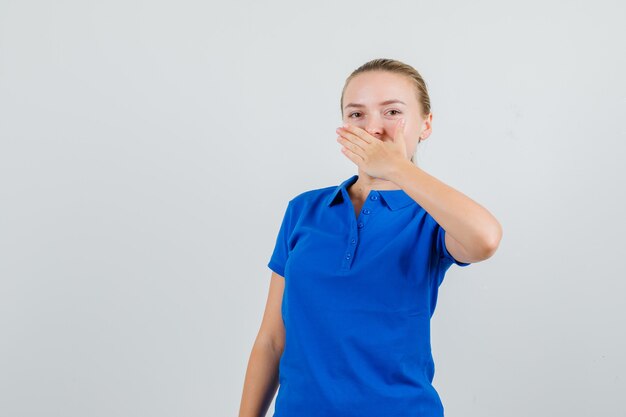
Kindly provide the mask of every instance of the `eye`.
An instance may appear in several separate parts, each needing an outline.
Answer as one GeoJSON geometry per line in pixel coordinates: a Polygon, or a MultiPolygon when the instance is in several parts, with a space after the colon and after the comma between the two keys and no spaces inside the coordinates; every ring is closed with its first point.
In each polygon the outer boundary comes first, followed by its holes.
{"type": "Polygon", "coordinates": [[[388,112],[396,112],[397,114],[401,114],[401,112],[397,110],[391,110],[388,112]]]}
{"type": "Polygon", "coordinates": [[[353,118],[353,115],[358,114],[360,113],[358,112],[353,112],[355,113],[351,113],[349,116],[349,118],[353,118]]]}

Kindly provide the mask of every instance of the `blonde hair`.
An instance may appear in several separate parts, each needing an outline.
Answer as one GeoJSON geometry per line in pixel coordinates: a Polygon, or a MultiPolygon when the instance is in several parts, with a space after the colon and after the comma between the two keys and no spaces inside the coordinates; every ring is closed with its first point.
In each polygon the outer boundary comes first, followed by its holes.
{"type": "MultiPolygon", "coordinates": [[[[431,111],[430,100],[426,83],[418,71],[413,67],[400,61],[394,59],[378,58],[369,61],[354,70],[348,77],[345,82],[342,90],[340,102],[341,114],[343,120],[343,104],[344,94],[347,86],[352,79],[359,74],[371,71],[385,71],[406,76],[414,85],[418,104],[420,104],[423,116],[427,117],[431,111]]],[[[414,162],[415,153],[411,158],[411,162],[414,162]]],[[[421,142],[421,138],[417,143],[421,142]]]]}

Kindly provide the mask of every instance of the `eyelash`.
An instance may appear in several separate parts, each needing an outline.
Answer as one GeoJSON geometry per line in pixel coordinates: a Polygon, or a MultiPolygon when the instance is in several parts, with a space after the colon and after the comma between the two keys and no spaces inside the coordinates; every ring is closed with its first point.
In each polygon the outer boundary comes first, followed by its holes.
{"type": "MultiPolygon", "coordinates": [[[[397,112],[397,114],[401,114],[401,112],[397,110],[393,109],[388,112],[390,112],[395,111],[393,112],[397,112]]],[[[358,113],[360,112],[354,112],[352,113],[347,117],[352,118],[353,115],[358,113]]]]}

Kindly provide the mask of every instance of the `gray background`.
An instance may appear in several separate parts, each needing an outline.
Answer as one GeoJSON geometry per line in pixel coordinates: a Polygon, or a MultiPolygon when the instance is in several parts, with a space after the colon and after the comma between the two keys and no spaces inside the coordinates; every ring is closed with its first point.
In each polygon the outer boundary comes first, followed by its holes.
{"type": "Polygon", "coordinates": [[[504,235],[498,252],[490,260],[462,269],[453,265],[444,280],[432,326],[432,343],[436,369],[434,382],[449,417],[626,416],[622,395],[626,392],[625,279],[622,267],[625,234],[624,155],[626,102],[625,7],[622,1],[333,2],[79,1],[0,1],[0,416],[236,416],[247,362],[263,314],[271,273],[267,265],[288,199],[305,190],[334,185],[356,173],[356,166],[341,154],[334,130],[340,123],[339,101],[342,84],[351,71],[373,57],[397,58],[418,68],[430,88],[434,134],[418,148],[418,166],[487,207],[503,225],[504,235]]]}

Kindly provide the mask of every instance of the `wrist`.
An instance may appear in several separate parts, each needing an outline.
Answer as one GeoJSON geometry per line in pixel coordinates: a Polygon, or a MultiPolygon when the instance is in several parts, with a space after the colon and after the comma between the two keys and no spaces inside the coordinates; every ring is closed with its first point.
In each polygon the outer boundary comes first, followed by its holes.
{"type": "Polygon", "coordinates": [[[403,182],[402,180],[406,175],[408,173],[413,169],[417,168],[410,160],[405,158],[400,158],[396,163],[392,164],[391,170],[389,174],[389,180],[393,182],[399,186],[403,182]]]}

